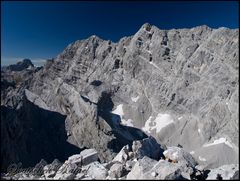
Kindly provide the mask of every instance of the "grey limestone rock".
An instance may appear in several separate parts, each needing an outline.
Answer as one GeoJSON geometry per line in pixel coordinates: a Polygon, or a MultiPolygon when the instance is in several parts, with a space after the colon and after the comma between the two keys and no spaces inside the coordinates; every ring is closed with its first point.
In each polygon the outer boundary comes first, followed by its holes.
{"type": "Polygon", "coordinates": [[[100,179],[102,180],[106,178],[108,174],[107,170],[103,165],[96,161],[94,162],[93,162],[88,165],[87,166],[87,170],[86,175],[87,175],[93,178],[94,179],[100,179]]]}
{"type": "Polygon", "coordinates": [[[154,138],[150,136],[151,137],[146,138],[142,140],[134,141],[132,145],[133,154],[134,153],[136,158],[144,158],[142,157],[147,156],[153,159],[159,160],[163,155],[163,148],[157,142],[154,138]]]}
{"type": "Polygon", "coordinates": [[[165,157],[165,158],[169,159],[174,162],[176,162],[182,164],[188,165],[192,167],[194,167],[198,164],[197,163],[194,159],[191,154],[187,152],[183,149],[178,147],[168,147],[163,153],[165,157]]]}
{"type": "Polygon", "coordinates": [[[224,180],[233,180],[231,179],[237,180],[237,176],[239,180],[239,165],[233,164],[230,165],[223,165],[220,167],[212,169],[210,169],[210,172],[209,172],[206,180],[216,180],[219,174],[219,178],[220,177],[224,180]]]}
{"type": "Polygon", "coordinates": [[[124,172],[124,167],[122,163],[116,163],[112,165],[109,171],[109,176],[113,178],[121,178],[119,177],[123,176],[124,172]]]}
{"type": "MultiPolygon", "coordinates": [[[[18,153],[11,151],[17,145],[16,141],[19,137],[21,145],[25,139],[33,136],[31,132],[27,132],[21,128],[25,126],[30,129],[30,124],[25,124],[21,116],[38,123],[43,116],[36,113],[44,107],[45,113],[44,121],[50,124],[52,117],[47,115],[58,114],[65,116],[62,122],[63,130],[60,134],[66,143],[80,149],[87,148],[93,148],[97,150],[101,162],[112,160],[124,145],[131,145],[133,141],[153,136],[160,145],[174,146],[181,145],[188,152],[196,152],[205,148],[205,144],[213,142],[220,138],[226,139],[231,145],[226,154],[238,153],[239,129],[238,123],[239,115],[239,94],[238,90],[239,86],[239,55],[238,46],[239,30],[224,28],[213,29],[206,26],[200,26],[188,29],[180,29],[162,30],[146,22],[133,36],[124,37],[118,42],[105,41],[95,35],[83,40],[79,40],[68,45],[65,50],[47,63],[40,69],[32,68],[19,71],[1,71],[1,81],[4,85],[1,89],[1,106],[6,107],[0,111],[3,118],[1,125],[1,137],[6,146],[0,148],[6,156],[2,157],[4,168],[12,161],[14,162],[25,159],[26,147],[21,146],[18,153]],[[34,114],[28,112],[32,107],[36,108],[34,114]],[[19,113],[9,114],[10,111],[19,113]]],[[[219,166],[223,164],[230,164],[239,158],[234,154],[226,161],[220,162],[222,154],[216,154],[217,158],[211,161],[210,165],[219,166]]],[[[56,155],[66,158],[80,151],[69,154],[59,155],[57,147],[50,147],[51,155],[49,161],[56,155]]],[[[55,142],[50,130],[46,129],[49,134],[48,145],[55,142]]],[[[30,155],[36,154],[38,149],[30,150],[30,155]]],[[[35,143],[30,141],[30,147],[36,147],[35,143]]],[[[48,152],[43,149],[41,158],[48,152]]],[[[40,135],[46,135],[42,129],[40,135]]],[[[39,159],[32,159],[36,163],[39,159]]],[[[159,156],[158,154],[150,157],[159,156]]]]}
{"type": "Polygon", "coordinates": [[[151,179],[153,177],[149,178],[149,174],[148,173],[157,162],[157,161],[145,156],[143,158],[137,161],[129,173],[128,172],[127,179],[151,179]]]}

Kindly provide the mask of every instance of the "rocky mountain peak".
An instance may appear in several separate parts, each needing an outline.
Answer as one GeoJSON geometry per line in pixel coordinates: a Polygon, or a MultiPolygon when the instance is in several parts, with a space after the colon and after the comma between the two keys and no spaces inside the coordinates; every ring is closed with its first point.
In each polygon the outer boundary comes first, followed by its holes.
{"type": "Polygon", "coordinates": [[[21,71],[28,68],[34,67],[34,66],[30,59],[23,59],[23,60],[18,62],[15,64],[7,66],[6,69],[12,71],[21,71]]]}
{"type": "MultiPolygon", "coordinates": [[[[40,70],[24,76],[18,76],[27,72],[19,73],[17,77],[24,77],[16,81],[16,71],[13,81],[20,82],[15,86],[6,83],[5,89],[1,87],[1,102],[4,109],[3,116],[4,120],[1,132],[5,138],[5,143],[2,148],[4,152],[3,157],[3,162],[5,166],[11,161],[23,160],[23,164],[31,164],[25,160],[27,154],[32,165],[39,157],[34,155],[39,151],[39,145],[43,144],[52,149],[49,157],[46,149],[42,149],[41,156],[49,162],[53,160],[55,155],[59,155],[63,160],[69,157],[67,149],[74,150],[85,148],[93,148],[97,151],[101,162],[110,162],[125,145],[133,146],[133,150],[140,150],[136,153],[143,161],[138,161],[138,166],[147,161],[157,168],[168,168],[177,161],[185,164],[185,161],[176,160],[170,163],[164,161],[157,164],[142,156],[149,155],[151,142],[147,141],[150,136],[166,149],[179,145],[185,150],[174,148],[166,154],[171,161],[179,154],[181,159],[187,158],[205,169],[217,168],[223,165],[236,164],[239,158],[238,151],[239,130],[238,125],[239,111],[238,95],[239,81],[238,73],[239,61],[238,40],[239,36],[238,31],[229,29],[213,29],[203,26],[181,29],[161,30],[152,25],[145,23],[136,34],[130,37],[125,37],[116,43],[93,36],[70,44],[63,52],[47,64],[40,70]],[[50,121],[55,117],[61,119],[58,123],[50,121]],[[56,145],[56,136],[61,136],[60,143],[56,145]],[[30,139],[37,139],[41,144],[37,145],[30,139]],[[61,146],[66,146],[66,150],[61,154],[61,146]],[[26,138],[31,146],[20,146],[26,144],[26,138]],[[40,139],[44,138],[49,137],[47,143],[40,139]],[[48,128],[43,127],[43,122],[47,122],[48,128]],[[37,126],[42,127],[38,135],[37,126]],[[10,150],[20,150],[18,153],[10,150]],[[56,123],[59,129],[55,130],[56,123]],[[141,146],[147,149],[142,150],[141,146]],[[141,140],[134,143],[135,140],[141,140]]],[[[122,166],[115,165],[114,169],[122,166]]],[[[157,150],[163,150],[156,146],[157,150]]],[[[5,78],[10,76],[4,74],[5,78]]],[[[130,177],[134,178],[134,173],[130,177]]],[[[121,153],[127,158],[126,154],[121,153]]]]}

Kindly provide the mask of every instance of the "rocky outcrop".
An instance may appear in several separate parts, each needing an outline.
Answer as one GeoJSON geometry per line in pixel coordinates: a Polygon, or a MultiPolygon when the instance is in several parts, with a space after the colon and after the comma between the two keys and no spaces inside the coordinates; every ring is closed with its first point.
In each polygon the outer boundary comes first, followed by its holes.
{"type": "Polygon", "coordinates": [[[62,161],[66,160],[70,155],[78,153],[82,150],[67,142],[67,134],[65,130],[65,122],[66,116],[62,115],[62,114],[44,109],[28,100],[26,96],[23,96],[22,105],[19,109],[16,110],[12,108],[4,106],[1,106],[1,144],[2,142],[1,151],[1,163],[2,169],[7,168],[12,164],[16,164],[21,163],[25,167],[32,166],[39,162],[42,158],[48,162],[52,162],[54,159],[58,159],[62,161]]]}
{"type": "MultiPolygon", "coordinates": [[[[35,164],[42,158],[51,163],[54,158],[63,157],[62,161],[71,155],[80,153],[62,154],[62,144],[55,146],[57,137],[61,134],[61,143],[81,149],[88,148],[93,148],[97,151],[100,162],[109,162],[119,153],[123,146],[128,145],[132,147],[133,141],[139,140],[136,145],[138,158],[142,159],[146,156],[157,159],[163,155],[157,155],[162,148],[157,148],[142,139],[152,136],[161,147],[181,145],[185,151],[191,153],[195,160],[208,169],[235,162],[239,158],[238,153],[239,128],[238,123],[239,114],[238,110],[239,64],[239,57],[238,44],[239,30],[226,28],[212,29],[206,26],[200,26],[189,29],[183,29],[161,30],[156,27],[146,23],[132,36],[123,38],[117,43],[103,40],[95,35],[83,40],[79,40],[71,44],[59,55],[45,64],[43,68],[29,68],[18,71],[3,71],[1,91],[1,114],[3,119],[1,127],[1,138],[4,146],[1,150],[1,160],[5,169],[10,162],[26,162],[26,155],[29,151],[32,159],[39,154],[37,159],[28,160],[35,164]],[[44,126],[43,121],[47,125],[56,124],[52,117],[55,113],[61,117],[61,129],[53,128],[53,132],[44,126]],[[39,151],[39,143],[33,142],[30,138],[45,140],[50,149],[52,154],[48,154],[47,150],[39,151]],[[219,147],[223,146],[228,156],[224,159],[219,147]],[[143,153],[140,149],[146,146],[152,148],[143,153]],[[27,146],[21,145],[29,145],[33,150],[27,151],[27,146]],[[205,151],[209,153],[209,159],[204,153],[205,151]],[[17,152],[13,151],[15,147],[19,148],[17,152]],[[38,135],[49,135],[47,138],[38,135]],[[153,149],[158,151],[150,153],[153,149]],[[214,151],[218,150],[214,157],[214,151]]],[[[126,153],[121,153],[125,157],[131,157],[126,153]]],[[[131,155],[136,151],[130,150],[131,155]]],[[[128,162],[129,166],[134,164],[128,162]]]]}
{"type": "Polygon", "coordinates": [[[133,142],[132,147],[133,154],[135,154],[135,157],[139,158],[143,158],[144,156],[148,156],[148,157],[153,159],[158,160],[163,156],[163,150],[162,146],[160,146],[154,138],[150,136],[151,137],[146,138],[142,140],[136,141],[133,142]]]}
{"type": "MultiPolygon", "coordinates": [[[[145,156],[139,159],[135,156],[126,158],[125,162],[112,161],[104,163],[101,163],[95,159],[91,159],[93,154],[88,153],[95,153],[94,149],[87,149],[83,151],[89,156],[88,163],[84,164],[80,161],[78,156],[74,155],[69,157],[64,163],[60,163],[58,160],[54,160],[51,164],[47,164],[46,161],[42,160],[33,168],[24,169],[20,167],[10,170],[6,173],[2,173],[1,179],[12,179],[16,180],[25,179],[36,179],[47,180],[51,179],[58,180],[79,180],[94,179],[107,180],[120,179],[155,180],[196,180],[227,179],[237,179],[239,176],[239,165],[225,165],[215,169],[207,170],[198,170],[195,165],[199,166],[192,157],[190,162],[189,157],[183,156],[189,154],[181,149],[173,150],[178,152],[178,162],[169,159],[170,154],[177,155],[172,152],[173,148],[169,149],[165,150],[165,154],[169,153],[167,158],[162,158],[158,161],[145,156]],[[129,162],[133,163],[133,166],[129,167],[129,162]],[[191,164],[192,161],[195,164],[191,164]]],[[[126,145],[122,150],[126,149],[130,146],[126,145]]]]}

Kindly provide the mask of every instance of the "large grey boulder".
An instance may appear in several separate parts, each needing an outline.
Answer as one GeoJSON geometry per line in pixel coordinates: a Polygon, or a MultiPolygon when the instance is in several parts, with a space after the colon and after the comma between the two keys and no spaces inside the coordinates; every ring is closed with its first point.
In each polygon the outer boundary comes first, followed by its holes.
{"type": "Polygon", "coordinates": [[[69,180],[73,179],[76,175],[76,174],[81,172],[81,168],[79,167],[74,163],[72,163],[67,160],[66,160],[58,170],[53,178],[55,180],[69,180]]]}
{"type": "Polygon", "coordinates": [[[124,167],[122,163],[116,163],[112,165],[109,171],[109,176],[112,178],[119,178],[123,176],[124,172],[124,167]]]}
{"type": "Polygon", "coordinates": [[[95,161],[96,162],[93,162],[89,164],[83,168],[82,172],[86,174],[85,178],[86,177],[88,176],[91,177],[93,179],[100,179],[102,180],[106,178],[108,174],[108,172],[106,168],[101,164],[99,162],[95,161]]]}
{"type": "Polygon", "coordinates": [[[236,147],[226,139],[222,138],[218,138],[220,139],[215,139],[215,141],[213,142],[204,144],[202,147],[195,151],[196,152],[192,155],[199,164],[200,165],[204,168],[207,169],[211,169],[219,167],[223,165],[238,164],[239,162],[239,155],[238,148],[234,148],[236,147]]]}
{"type": "Polygon", "coordinates": [[[150,174],[151,172],[152,179],[163,180],[177,180],[183,178],[181,174],[182,172],[178,165],[176,164],[171,163],[165,160],[160,160],[148,173],[150,174]]]}
{"type": "Polygon", "coordinates": [[[154,177],[149,176],[148,173],[152,168],[156,163],[157,165],[157,161],[145,156],[143,158],[137,161],[136,162],[132,169],[128,174],[127,177],[127,179],[150,179],[154,177]]]}
{"type": "Polygon", "coordinates": [[[117,155],[116,155],[112,161],[113,162],[119,162],[124,163],[131,157],[129,155],[130,149],[128,145],[127,145],[123,147],[117,155]]]}
{"type": "Polygon", "coordinates": [[[230,180],[234,179],[235,180],[239,179],[239,165],[237,164],[232,164],[230,165],[223,165],[219,167],[214,169],[210,169],[210,172],[209,172],[206,180],[216,180],[218,176],[219,177],[220,177],[224,180],[230,180]]]}
{"type": "Polygon", "coordinates": [[[179,163],[183,165],[186,165],[191,167],[195,167],[197,164],[197,163],[194,159],[192,155],[184,150],[183,148],[175,147],[168,147],[163,153],[165,157],[165,158],[169,159],[173,162],[179,163]]]}
{"type": "MultiPolygon", "coordinates": [[[[82,165],[86,165],[93,162],[98,161],[99,157],[98,159],[98,154],[96,150],[94,149],[86,149],[82,151],[79,156],[80,156],[81,159],[82,157],[82,165]]],[[[70,161],[71,159],[75,160],[74,159],[76,160],[73,162],[78,162],[80,161],[78,156],[77,158],[70,157],[70,161]]]]}
{"type": "Polygon", "coordinates": [[[132,150],[135,155],[136,158],[144,158],[142,157],[147,156],[153,159],[159,160],[163,155],[163,149],[160,144],[158,144],[156,140],[152,137],[151,136],[142,140],[138,140],[133,142],[132,146],[132,150]]]}

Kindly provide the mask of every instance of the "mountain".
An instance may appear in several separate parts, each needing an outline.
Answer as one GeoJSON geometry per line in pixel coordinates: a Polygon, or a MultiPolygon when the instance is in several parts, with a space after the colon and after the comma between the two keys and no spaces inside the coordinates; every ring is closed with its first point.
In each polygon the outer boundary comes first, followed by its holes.
{"type": "Polygon", "coordinates": [[[204,168],[211,169],[228,164],[238,164],[239,118],[238,105],[239,95],[238,91],[239,85],[239,55],[238,46],[239,30],[224,28],[212,29],[204,25],[188,29],[181,29],[161,30],[154,26],[146,23],[138,31],[134,36],[124,37],[116,43],[104,40],[94,35],[84,40],[79,40],[67,46],[65,50],[55,58],[47,61],[43,68],[22,69],[14,68],[9,71],[1,70],[1,89],[1,139],[2,143],[1,152],[1,162],[3,171],[12,162],[21,162],[26,166],[33,166],[43,158],[49,162],[57,158],[63,161],[73,154],[77,153],[86,148],[93,148],[97,150],[101,162],[107,162],[113,159],[123,146],[128,145],[132,146],[133,141],[145,139],[150,136],[154,137],[163,150],[170,146],[180,146],[192,154],[193,158],[204,168]]]}

